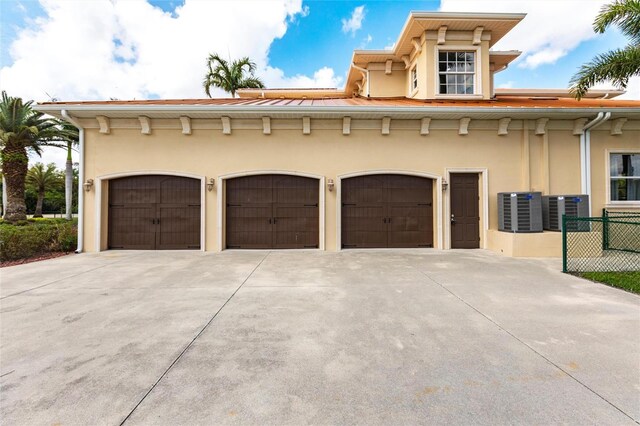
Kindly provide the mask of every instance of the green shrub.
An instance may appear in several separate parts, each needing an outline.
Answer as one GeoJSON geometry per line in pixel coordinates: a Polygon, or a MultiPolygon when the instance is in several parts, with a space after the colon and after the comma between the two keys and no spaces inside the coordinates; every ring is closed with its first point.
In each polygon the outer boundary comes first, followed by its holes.
{"type": "Polygon", "coordinates": [[[69,252],[75,248],[77,243],[77,226],[75,221],[69,222],[63,219],[39,219],[19,222],[15,225],[2,221],[0,225],[0,261],[23,259],[51,252],[69,252]]]}

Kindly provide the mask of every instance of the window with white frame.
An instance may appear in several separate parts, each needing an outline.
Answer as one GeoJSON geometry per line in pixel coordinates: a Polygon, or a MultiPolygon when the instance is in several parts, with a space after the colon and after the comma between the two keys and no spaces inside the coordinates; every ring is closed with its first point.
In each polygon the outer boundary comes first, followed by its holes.
{"type": "Polygon", "coordinates": [[[474,84],[475,80],[475,55],[476,51],[439,51],[438,57],[439,91],[440,94],[474,94],[475,90],[474,84]]]}
{"type": "Polygon", "coordinates": [[[640,201],[640,153],[610,153],[610,160],[609,179],[610,181],[610,201],[640,201]]]}
{"type": "Polygon", "coordinates": [[[414,66],[411,70],[410,74],[411,80],[411,91],[413,91],[417,89],[418,85],[417,70],[417,66],[414,66]]]}

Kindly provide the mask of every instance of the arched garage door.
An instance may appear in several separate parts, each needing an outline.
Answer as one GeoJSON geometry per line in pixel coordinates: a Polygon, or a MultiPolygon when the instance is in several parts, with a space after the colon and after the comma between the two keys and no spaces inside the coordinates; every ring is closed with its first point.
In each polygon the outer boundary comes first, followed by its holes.
{"type": "Polygon", "coordinates": [[[200,180],[183,177],[159,175],[145,175],[113,179],[109,183],[108,247],[112,249],[200,249],[201,205],[201,189],[200,180]]]}
{"type": "Polygon", "coordinates": [[[268,174],[239,177],[226,180],[226,248],[262,249],[279,248],[317,248],[319,244],[319,183],[318,179],[289,175],[268,174]]]}
{"type": "Polygon", "coordinates": [[[343,179],[341,185],[341,232],[342,248],[398,248],[433,247],[433,231],[432,180],[415,176],[391,174],[380,174],[378,175],[367,175],[343,179]]]}

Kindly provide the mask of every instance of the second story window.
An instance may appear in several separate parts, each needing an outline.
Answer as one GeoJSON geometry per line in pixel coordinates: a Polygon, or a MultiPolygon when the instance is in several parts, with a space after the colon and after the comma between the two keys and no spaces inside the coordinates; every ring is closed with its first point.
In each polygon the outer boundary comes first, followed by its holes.
{"type": "Polygon", "coordinates": [[[416,90],[418,86],[417,71],[417,66],[414,66],[411,70],[410,77],[411,75],[411,91],[412,91],[416,90]]]}
{"type": "Polygon", "coordinates": [[[439,90],[439,94],[474,94],[475,66],[475,52],[471,51],[440,51],[438,56],[439,90]]]}

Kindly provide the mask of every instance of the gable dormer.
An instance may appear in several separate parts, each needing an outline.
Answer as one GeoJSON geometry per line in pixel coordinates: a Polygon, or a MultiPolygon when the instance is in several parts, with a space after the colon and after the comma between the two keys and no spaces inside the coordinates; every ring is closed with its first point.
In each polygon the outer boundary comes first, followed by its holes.
{"type": "Polygon", "coordinates": [[[359,96],[384,97],[404,97],[416,99],[490,99],[493,95],[493,75],[502,70],[521,53],[516,51],[502,52],[490,51],[491,47],[524,18],[526,14],[508,14],[412,12],[392,50],[355,50],[345,91],[359,96]]]}

